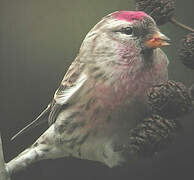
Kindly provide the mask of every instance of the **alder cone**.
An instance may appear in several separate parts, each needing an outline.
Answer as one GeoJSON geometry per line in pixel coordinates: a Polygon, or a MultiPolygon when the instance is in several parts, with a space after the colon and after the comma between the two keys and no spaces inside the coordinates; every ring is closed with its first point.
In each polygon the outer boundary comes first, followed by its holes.
{"type": "Polygon", "coordinates": [[[148,90],[147,94],[148,98],[148,104],[151,112],[159,115],[166,118],[177,118],[187,114],[191,110],[192,106],[192,99],[188,90],[181,82],[169,81],[165,82],[167,83],[162,83],[155,86],[154,86],[148,90]]]}
{"type": "Polygon", "coordinates": [[[194,69],[194,33],[191,33],[187,35],[181,40],[180,54],[179,52],[179,55],[182,62],[187,68],[194,69]]]}
{"type": "Polygon", "coordinates": [[[136,0],[136,10],[143,11],[150,15],[156,21],[157,25],[162,25],[168,22],[170,18],[174,15],[175,7],[175,0],[136,0]]]}
{"type": "Polygon", "coordinates": [[[130,144],[129,146],[141,156],[147,157],[152,156],[156,153],[162,150],[171,143],[175,136],[178,129],[177,123],[173,120],[170,120],[162,117],[158,115],[152,115],[151,117],[144,119],[142,123],[141,123],[135,128],[130,131],[130,144]]]}

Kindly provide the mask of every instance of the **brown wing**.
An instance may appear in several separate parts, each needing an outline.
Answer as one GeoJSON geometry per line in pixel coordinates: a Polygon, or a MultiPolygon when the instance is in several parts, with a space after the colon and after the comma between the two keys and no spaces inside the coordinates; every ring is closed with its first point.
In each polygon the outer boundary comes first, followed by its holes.
{"type": "MultiPolygon", "coordinates": [[[[49,125],[50,125],[55,122],[57,116],[63,106],[66,105],[68,106],[67,102],[69,97],[70,98],[72,98],[68,95],[72,95],[75,93],[69,94],[66,92],[70,91],[68,92],[73,92],[73,90],[79,89],[76,85],[80,83],[80,79],[79,77],[83,77],[82,70],[83,71],[84,64],[79,61],[80,60],[75,60],[69,68],[60,85],[56,92],[53,100],[52,101],[44,111],[33,121],[21,130],[15,135],[10,139],[13,140],[25,133],[26,133],[30,130],[47,121],[47,117],[48,119],[49,125]],[[69,96],[65,99],[65,95],[69,96]],[[79,75],[81,75],[82,73],[82,76],[79,75]]],[[[81,78],[81,80],[84,79],[82,78],[81,78]]],[[[81,81],[82,84],[83,81],[81,81]]]]}
{"type": "Polygon", "coordinates": [[[69,68],[61,83],[61,84],[55,93],[54,98],[51,105],[51,109],[48,120],[49,124],[50,125],[54,123],[58,114],[63,106],[66,105],[68,108],[68,102],[72,97],[79,89],[84,83],[86,81],[87,77],[82,73],[84,68],[84,63],[80,62],[77,58],[77,60],[75,60],[69,68]]]}

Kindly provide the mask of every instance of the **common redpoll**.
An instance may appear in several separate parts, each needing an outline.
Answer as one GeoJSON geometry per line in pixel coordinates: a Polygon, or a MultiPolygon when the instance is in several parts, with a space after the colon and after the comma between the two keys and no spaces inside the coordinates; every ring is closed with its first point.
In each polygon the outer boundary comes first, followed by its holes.
{"type": "Polygon", "coordinates": [[[146,90],[156,84],[167,81],[168,75],[167,69],[168,63],[167,57],[163,51],[157,47],[169,45],[169,39],[159,31],[153,19],[143,12],[137,11],[120,11],[110,14],[105,17],[88,33],[81,46],[78,56],[72,64],[66,74],[59,88],[56,92],[52,102],[40,117],[28,126],[24,131],[40,122],[41,117],[45,117],[49,113],[48,119],[50,126],[38,139],[33,145],[7,164],[7,169],[10,174],[14,173],[24,168],[30,164],[43,159],[52,159],[66,157],[70,156],[78,158],[102,162],[108,166],[113,167],[121,164],[133,158],[133,153],[123,153],[123,151],[115,151],[115,147],[119,144],[128,144],[129,138],[129,131],[135,127],[147,115],[146,96],[146,90]]]}

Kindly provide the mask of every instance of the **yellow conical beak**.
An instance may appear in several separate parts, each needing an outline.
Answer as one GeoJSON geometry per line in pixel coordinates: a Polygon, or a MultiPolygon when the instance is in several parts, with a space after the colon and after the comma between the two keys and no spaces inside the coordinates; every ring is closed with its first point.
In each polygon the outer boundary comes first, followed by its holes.
{"type": "Polygon", "coordinates": [[[146,42],[146,47],[149,48],[158,48],[158,47],[170,45],[170,41],[171,42],[169,38],[160,32],[159,31],[155,33],[153,37],[146,42]]]}

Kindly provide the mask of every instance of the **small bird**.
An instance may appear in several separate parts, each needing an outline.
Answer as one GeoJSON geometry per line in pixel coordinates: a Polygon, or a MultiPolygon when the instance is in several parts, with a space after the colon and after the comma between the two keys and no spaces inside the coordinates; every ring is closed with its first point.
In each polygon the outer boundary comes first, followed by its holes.
{"type": "Polygon", "coordinates": [[[31,128],[41,123],[44,119],[48,119],[50,127],[37,139],[33,145],[6,164],[7,170],[10,175],[20,170],[37,161],[45,159],[52,159],[72,156],[73,157],[101,162],[110,167],[114,167],[130,160],[135,155],[119,151],[116,147],[120,144],[128,144],[129,137],[129,130],[137,126],[147,114],[146,99],[146,90],[152,86],[162,82],[166,82],[168,78],[168,59],[165,53],[158,47],[169,45],[170,41],[167,37],[160,32],[152,18],[144,12],[138,11],[117,11],[106,16],[98,23],[91,30],[86,36],[80,48],[78,55],[69,68],[54,96],[52,101],[39,117],[28,126],[18,133],[14,138],[31,128]]]}

